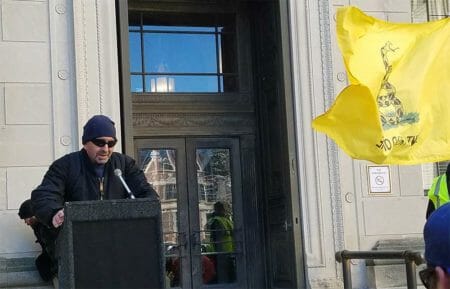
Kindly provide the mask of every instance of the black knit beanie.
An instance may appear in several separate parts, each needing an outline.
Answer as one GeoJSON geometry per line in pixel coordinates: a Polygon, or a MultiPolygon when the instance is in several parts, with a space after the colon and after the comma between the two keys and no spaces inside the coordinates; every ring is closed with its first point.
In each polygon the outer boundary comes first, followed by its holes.
{"type": "Polygon", "coordinates": [[[18,214],[21,219],[31,218],[34,215],[31,201],[32,200],[28,199],[21,204],[18,214]]]}
{"type": "Polygon", "coordinates": [[[102,115],[96,115],[90,118],[83,128],[82,144],[85,144],[90,141],[97,138],[102,137],[112,137],[116,140],[116,131],[114,123],[111,119],[106,116],[102,115]]]}

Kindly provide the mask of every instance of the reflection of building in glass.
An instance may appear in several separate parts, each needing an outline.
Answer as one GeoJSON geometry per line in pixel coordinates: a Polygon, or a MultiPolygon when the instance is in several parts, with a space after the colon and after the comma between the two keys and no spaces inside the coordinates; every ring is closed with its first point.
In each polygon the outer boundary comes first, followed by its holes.
{"type": "MultiPolygon", "coordinates": [[[[230,160],[230,153],[228,149],[198,149],[196,152],[197,178],[198,197],[199,205],[199,215],[201,227],[206,231],[206,225],[208,221],[208,218],[213,211],[213,206],[215,202],[220,201],[226,204],[230,209],[228,213],[232,215],[232,196],[231,183],[230,160]]],[[[209,239],[208,232],[202,232],[201,237],[202,241],[209,239]]]]}
{"type": "MultiPolygon", "coordinates": [[[[199,217],[202,230],[204,229],[208,220],[208,216],[213,212],[213,206],[215,202],[220,201],[226,204],[229,209],[229,214],[232,215],[232,199],[230,161],[230,153],[228,149],[198,149],[196,153],[197,185],[199,217]]],[[[177,187],[176,176],[175,150],[161,149],[150,149],[141,151],[142,167],[145,175],[148,181],[159,195],[161,203],[164,240],[166,244],[177,244],[178,225],[177,214],[178,191],[177,187]]],[[[208,237],[203,231],[200,237],[203,240],[208,237]]]]}
{"type": "Polygon", "coordinates": [[[210,175],[205,175],[205,172],[197,171],[198,178],[198,182],[199,202],[203,202],[210,203],[214,202],[218,200],[222,200],[226,202],[231,202],[231,180],[230,176],[210,175]]]}
{"type": "Polygon", "coordinates": [[[164,235],[164,241],[167,243],[177,243],[177,239],[176,235],[177,229],[177,192],[176,175],[175,154],[175,150],[150,150],[145,152],[143,164],[143,171],[148,181],[159,195],[161,201],[162,215],[162,223],[164,235]]]}

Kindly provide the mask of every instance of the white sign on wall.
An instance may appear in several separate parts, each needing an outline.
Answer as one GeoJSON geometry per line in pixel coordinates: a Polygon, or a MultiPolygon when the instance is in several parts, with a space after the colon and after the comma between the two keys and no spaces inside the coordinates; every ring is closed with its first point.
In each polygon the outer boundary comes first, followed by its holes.
{"type": "Polygon", "coordinates": [[[368,170],[369,182],[370,193],[390,193],[391,191],[390,178],[390,171],[389,166],[368,166],[368,170]]]}

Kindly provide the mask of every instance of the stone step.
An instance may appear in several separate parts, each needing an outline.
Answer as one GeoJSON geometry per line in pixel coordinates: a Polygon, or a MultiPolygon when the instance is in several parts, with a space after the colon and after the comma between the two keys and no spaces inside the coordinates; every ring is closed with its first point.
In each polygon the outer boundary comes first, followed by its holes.
{"type": "Polygon", "coordinates": [[[53,288],[53,284],[51,282],[47,282],[43,281],[37,271],[34,263],[35,257],[0,257],[0,289],[13,288],[32,288],[41,289],[53,288]]]}
{"type": "Polygon", "coordinates": [[[29,286],[25,287],[0,287],[0,289],[54,289],[53,286],[37,286],[39,287],[33,286],[29,286]]]}
{"type": "MultiPolygon", "coordinates": [[[[400,287],[388,287],[376,288],[379,289],[407,289],[407,287],[406,286],[402,286],[400,287]]],[[[417,289],[426,289],[423,285],[419,284],[417,284],[417,289]]],[[[419,282],[420,284],[420,281],[419,282]]]]}

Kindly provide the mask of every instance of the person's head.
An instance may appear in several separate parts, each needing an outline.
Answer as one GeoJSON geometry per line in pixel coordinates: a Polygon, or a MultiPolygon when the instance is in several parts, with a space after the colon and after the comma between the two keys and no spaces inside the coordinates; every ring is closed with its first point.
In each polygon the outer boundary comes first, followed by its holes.
{"type": "Polygon", "coordinates": [[[37,223],[37,220],[35,216],[34,215],[31,201],[32,200],[28,199],[21,204],[18,214],[20,218],[24,220],[24,221],[27,225],[32,226],[37,223]]]}
{"type": "Polygon", "coordinates": [[[214,212],[219,215],[224,215],[225,213],[225,208],[223,203],[219,201],[214,204],[214,212]]]}
{"type": "Polygon", "coordinates": [[[217,201],[214,205],[214,213],[217,215],[224,216],[228,215],[229,212],[228,208],[229,208],[227,204],[221,201],[217,201]]]}
{"type": "Polygon", "coordinates": [[[83,128],[83,133],[82,140],[83,146],[87,153],[91,161],[96,164],[105,164],[109,159],[114,150],[114,147],[117,141],[116,135],[116,131],[114,123],[111,119],[103,115],[96,115],[89,119],[83,128]]]}
{"type": "Polygon", "coordinates": [[[425,257],[427,264],[427,269],[425,269],[420,272],[420,276],[426,288],[433,289],[450,289],[450,209],[450,203],[448,203],[439,208],[430,215],[424,227],[425,257]]]}

